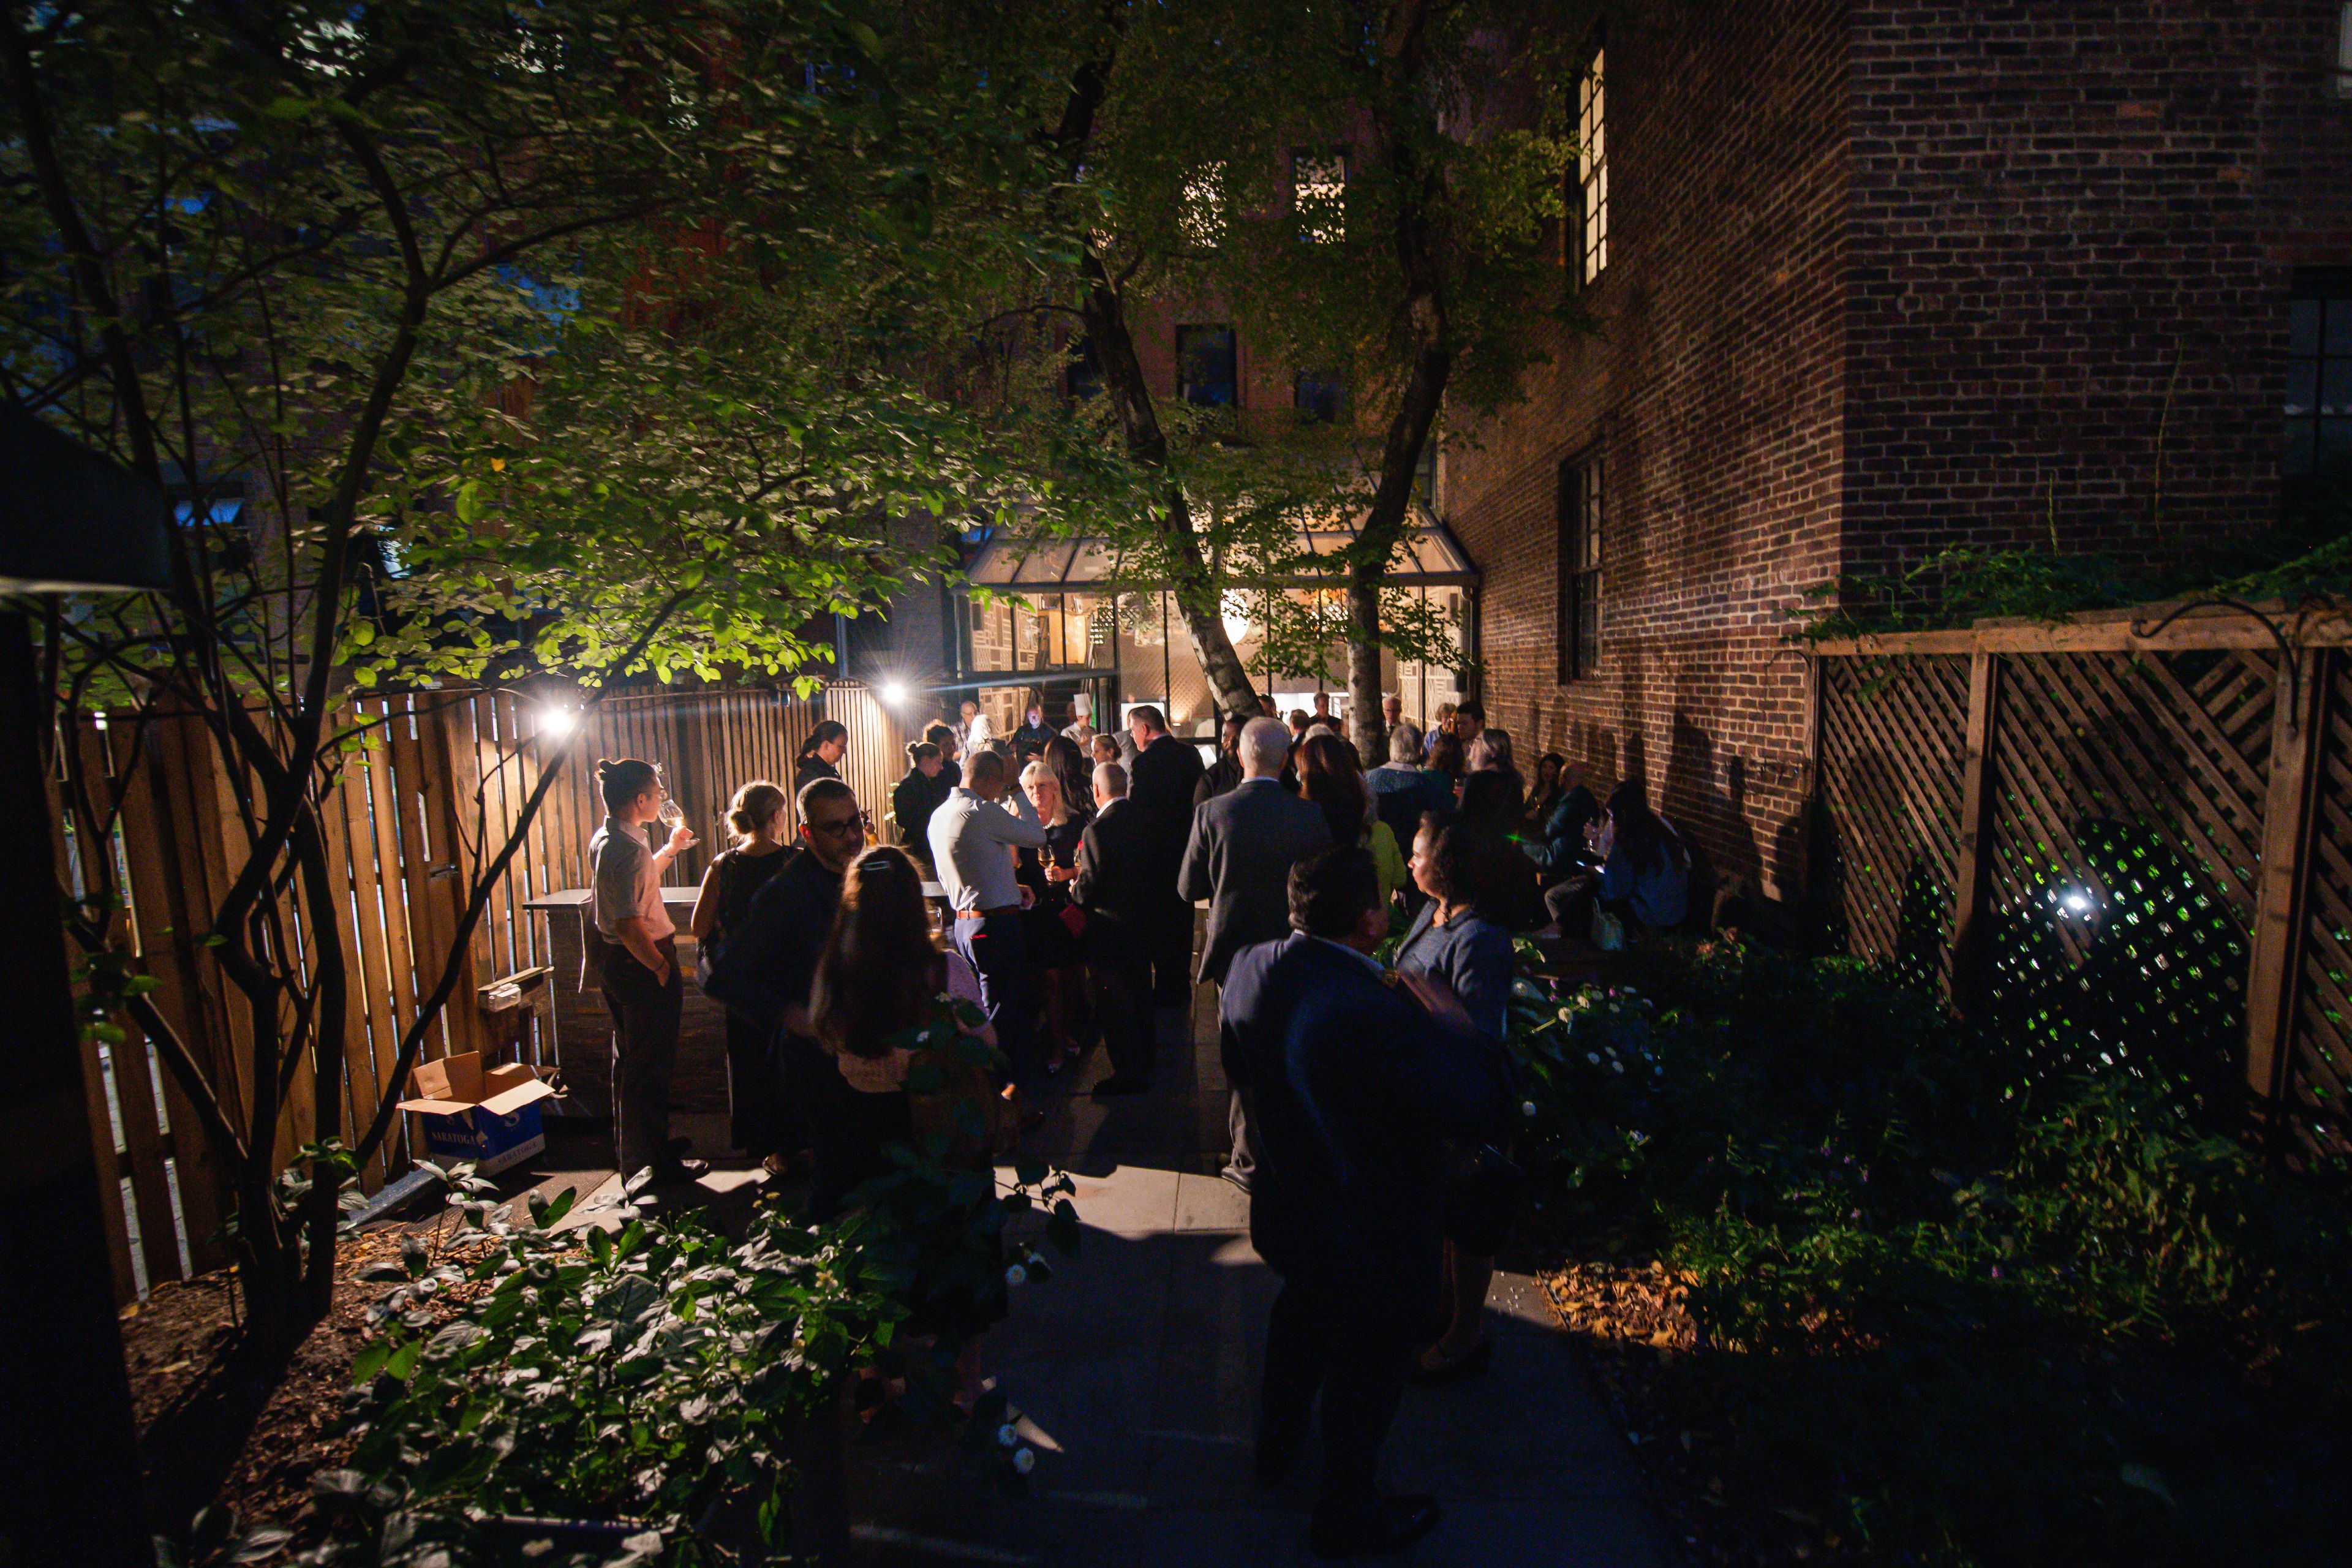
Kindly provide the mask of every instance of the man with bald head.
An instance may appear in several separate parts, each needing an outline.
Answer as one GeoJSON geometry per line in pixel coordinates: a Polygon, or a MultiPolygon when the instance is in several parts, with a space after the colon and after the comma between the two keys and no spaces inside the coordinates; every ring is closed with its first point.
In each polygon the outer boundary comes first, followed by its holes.
{"type": "MultiPolygon", "coordinates": [[[[1197,978],[1222,984],[1234,954],[1248,945],[1282,939],[1290,930],[1287,883],[1293,865],[1330,844],[1330,831],[1320,808],[1286,792],[1279,782],[1290,748],[1290,733],[1280,721],[1260,717],[1244,727],[1238,751],[1244,778],[1233,790],[1202,804],[1195,813],[1178,885],[1184,900],[1210,900],[1207,933],[1197,978]]],[[[1229,1110],[1234,1142],[1225,1178],[1247,1191],[1253,1164],[1240,1099],[1236,1094],[1229,1110]]]]}

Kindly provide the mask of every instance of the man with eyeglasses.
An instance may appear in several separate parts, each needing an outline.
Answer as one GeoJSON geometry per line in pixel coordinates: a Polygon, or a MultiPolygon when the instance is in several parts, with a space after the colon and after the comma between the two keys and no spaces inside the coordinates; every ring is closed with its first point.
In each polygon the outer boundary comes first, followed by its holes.
{"type": "Polygon", "coordinates": [[[821,1114],[821,1095],[838,1074],[813,1035],[808,1006],[815,969],[839,903],[845,872],[866,846],[861,807],[851,786],[837,778],[818,777],[806,784],[796,799],[802,849],[760,889],[737,928],[713,957],[704,992],[775,1031],[776,1079],[783,1085],[787,1124],[801,1144],[807,1143],[811,1116],[821,1114]]]}
{"type": "Polygon", "coordinates": [[[937,875],[954,909],[950,940],[980,976],[984,1005],[1012,1067],[1013,1086],[1025,1093],[1034,1084],[1037,1070],[1032,1043],[1035,1000],[1021,913],[1033,896],[1014,878],[1012,849],[1041,847],[1047,841],[1045,828],[1001,805],[1010,783],[1003,756],[981,750],[966,760],[962,783],[933,814],[929,827],[929,846],[937,875]]]}

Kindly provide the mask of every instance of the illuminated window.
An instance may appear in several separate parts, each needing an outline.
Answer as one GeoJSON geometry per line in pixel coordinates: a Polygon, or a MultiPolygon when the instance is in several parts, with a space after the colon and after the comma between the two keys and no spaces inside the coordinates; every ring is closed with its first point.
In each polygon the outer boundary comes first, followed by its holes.
{"type": "Polygon", "coordinates": [[[1603,494],[1601,458],[1597,450],[1561,467],[1559,489],[1559,563],[1557,680],[1566,683],[1596,674],[1600,657],[1603,494]]]}
{"type": "Polygon", "coordinates": [[[1211,163],[1187,183],[1182,192],[1179,230],[1185,244],[1198,249],[1213,250],[1221,245],[1226,229],[1223,186],[1224,166],[1222,162],[1211,163]]]}
{"type": "Polygon", "coordinates": [[[1338,243],[1345,238],[1346,155],[1340,152],[1297,152],[1294,153],[1294,205],[1302,238],[1319,244],[1338,243]]]}
{"type": "Polygon", "coordinates": [[[1579,86],[1579,174],[1581,195],[1581,278],[1591,284],[1607,266],[1609,183],[1606,134],[1604,50],[1597,50],[1579,86]]]}

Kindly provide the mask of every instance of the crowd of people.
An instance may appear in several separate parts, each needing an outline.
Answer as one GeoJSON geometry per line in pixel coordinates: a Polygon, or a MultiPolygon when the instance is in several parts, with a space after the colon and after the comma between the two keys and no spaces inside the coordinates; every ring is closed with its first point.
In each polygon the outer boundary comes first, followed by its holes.
{"type": "MultiPolygon", "coordinates": [[[[955,1016],[1002,1056],[1003,1072],[955,1090],[985,1109],[996,1146],[963,1152],[982,1165],[1042,1119],[1050,1090],[1098,1042],[1108,1067],[1090,1092],[1110,1100],[1151,1090],[1161,1007],[1188,1005],[1196,985],[1216,987],[1232,1142],[1223,1175],[1250,1194],[1253,1239],[1285,1283],[1268,1328],[1257,1461],[1270,1485],[1297,1461],[1319,1394],[1325,1456],[1311,1542],[1327,1556],[1390,1551],[1429,1529],[1434,1505],[1375,1491],[1376,1454],[1404,1384],[1474,1376],[1488,1364],[1484,1298],[1517,1202],[1507,1109],[1517,1102],[1505,1036],[1516,934],[1547,929],[1606,948],[1685,921],[1690,857],[1634,779],[1597,800],[1575,764],[1546,752],[1527,782],[1509,737],[1474,700],[1443,705],[1425,731],[1386,700],[1386,757],[1369,769],[1320,696],[1313,709],[1225,719],[1211,760],[1144,704],[1117,731],[1097,731],[1082,699],[1058,728],[1034,704],[1004,733],[974,701],[909,744],[887,811],[901,844],[886,847],[839,767],[849,736],[838,722],[818,724],[795,759],[793,793],[757,780],[737,791],[727,818],[735,841],[710,860],[691,917],[705,991],[727,1005],[732,1144],[778,1174],[806,1168],[812,1217],[838,1215],[916,1124],[907,1039],[943,997],[971,1004],[955,1016]]],[[[653,842],[667,796],[656,767],[625,759],[598,766],[608,817],[592,843],[596,963],[614,1022],[615,1153],[639,1184],[684,1180],[701,1168],[667,1127],[682,986],[660,873],[697,840],[682,822],[653,842]]]]}

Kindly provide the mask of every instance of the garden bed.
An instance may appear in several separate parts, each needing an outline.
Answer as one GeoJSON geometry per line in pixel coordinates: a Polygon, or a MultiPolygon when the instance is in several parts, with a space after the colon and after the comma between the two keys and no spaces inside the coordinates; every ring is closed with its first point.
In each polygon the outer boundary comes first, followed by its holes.
{"type": "Polygon", "coordinates": [[[2001,1037],[1959,1026],[1935,999],[1851,963],[1721,948],[1658,960],[1629,986],[1558,996],[1530,984],[1516,1010],[1514,1042],[1530,1074],[1522,1150],[1537,1175],[1539,1272],[1559,1319],[1577,1336],[1662,1506],[1696,1563],[2141,1564],[2352,1561],[2342,1408],[2352,1390],[2351,1252],[2337,1176],[2271,1168],[2195,1119],[2196,1100],[2168,1089],[2160,1039],[2111,1075],[2047,1072],[2001,1037]]]}
{"type": "MultiPolygon", "coordinates": [[[[345,1237],[338,1247],[335,1304],[330,1316],[303,1339],[282,1366],[255,1362],[237,1343],[236,1293],[227,1269],[157,1286],[147,1300],[123,1309],[121,1320],[152,1523],[164,1530],[184,1528],[199,1509],[212,1504],[230,1510],[241,1520],[292,1522],[309,1502],[311,1475],[343,1462],[352,1439],[330,1432],[352,1384],[351,1365],[369,1330],[368,1309],[390,1286],[362,1279],[364,1272],[395,1259],[408,1237],[432,1235],[438,1221],[387,1226],[345,1237]]],[[[454,1317],[460,1297],[453,1291],[436,1310],[454,1317]]]]}

